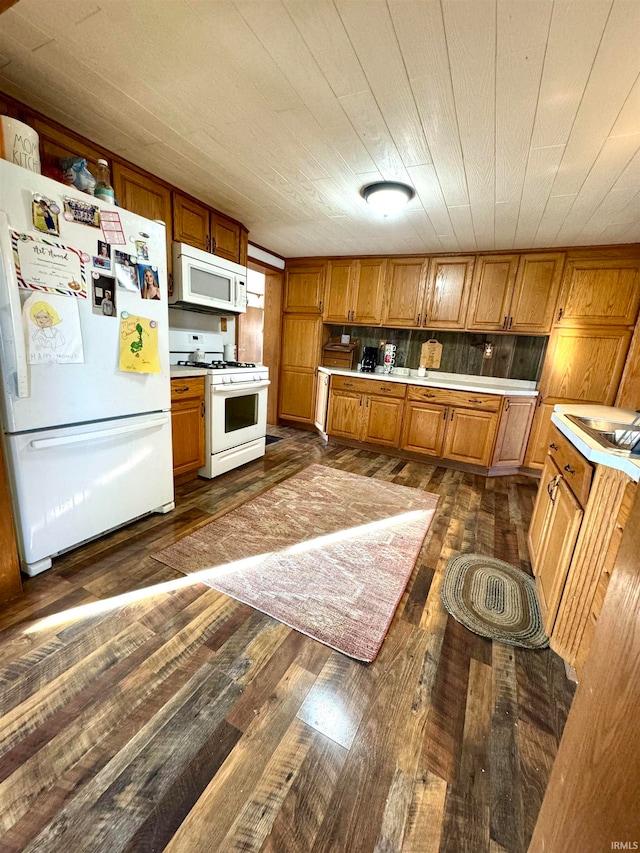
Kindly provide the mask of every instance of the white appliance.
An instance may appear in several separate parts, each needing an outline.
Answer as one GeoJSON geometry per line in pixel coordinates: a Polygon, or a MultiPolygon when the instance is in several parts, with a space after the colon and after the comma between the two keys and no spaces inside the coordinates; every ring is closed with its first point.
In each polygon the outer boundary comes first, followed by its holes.
{"type": "Polygon", "coordinates": [[[199,470],[200,477],[213,478],[263,456],[265,452],[267,399],[269,382],[267,366],[222,361],[224,347],[221,334],[172,330],[170,336],[172,375],[176,378],[189,369],[189,365],[205,368],[205,466],[199,470]],[[203,350],[206,360],[199,360],[203,350]]]}
{"type": "Polygon", "coordinates": [[[246,313],[247,297],[247,269],[243,266],[182,243],[173,242],[173,293],[169,301],[172,306],[186,308],[190,310],[221,313],[246,313]]]}
{"type": "Polygon", "coordinates": [[[1,366],[0,416],[16,520],[18,544],[23,571],[32,576],[50,567],[52,557],[152,511],[166,512],[174,507],[171,437],[165,225],[152,222],[0,159],[0,342],[1,366]],[[77,303],[85,362],[29,364],[22,322],[22,304],[35,291],[19,288],[10,230],[74,248],[85,254],[87,298],[65,297],[77,303]],[[115,286],[115,317],[93,312],[92,272],[110,274],[115,260],[114,249],[136,255],[135,240],[144,245],[149,264],[156,266],[161,292],[161,300],[142,299],[139,292],[115,286]],[[119,371],[120,316],[123,311],[157,322],[161,373],[149,374],[119,371]],[[117,212],[126,244],[111,245],[111,270],[93,268],[93,257],[98,255],[97,240],[106,241],[101,229],[63,218],[64,198],[93,203],[104,211],[117,212]],[[35,230],[32,219],[32,193],[38,193],[59,205],[59,236],[50,236],[35,230]]]}

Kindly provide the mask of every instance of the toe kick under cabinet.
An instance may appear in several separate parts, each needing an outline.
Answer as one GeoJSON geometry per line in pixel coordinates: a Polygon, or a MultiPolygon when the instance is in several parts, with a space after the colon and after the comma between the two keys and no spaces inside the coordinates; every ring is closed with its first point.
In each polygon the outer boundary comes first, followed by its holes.
{"type": "Polygon", "coordinates": [[[548,450],[528,534],[529,549],[545,631],[549,635],[551,647],[580,673],[589,650],[594,629],[601,609],[622,534],[637,486],[627,474],[616,469],[588,462],[562,433],[552,424],[549,434],[548,450]]]}

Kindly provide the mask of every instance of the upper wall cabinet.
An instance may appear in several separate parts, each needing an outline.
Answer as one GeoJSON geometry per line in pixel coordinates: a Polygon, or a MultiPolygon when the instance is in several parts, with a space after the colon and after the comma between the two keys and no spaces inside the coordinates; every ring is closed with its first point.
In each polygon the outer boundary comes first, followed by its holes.
{"type": "Polygon", "coordinates": [[[326,267],[324,263],[312,264],[299,264],[292,263],[287,265],[285,272],[285,289],[283,307],[283,311],[295,313],[313,313],[318,314],[322,313],[324,293],[326,267]]]}
{"type": "Polygon", "coordinates": [[[598,325],[629,326],[635,324],[640,297],[640,260],[619,258],[579,259],[569,256],[565,269],[560,297],[558,304],[557,321],[563,325],[598,325]]]}
{"type": "Polygon", "coordinates": [[[219,214],[195,200],[181,194],[173,192],[173,239],[225,258],[236,263],[246,264],[246,246],[244,261],[242,257],[242,238],[244,230],[240,224],[219,214]]]}
{"type": "Polygon", "coordinates": [[[421,325],[430,329],[457,330],[465,328],[465,320],[471,287],[475,256],[442,256],[432,258],[428,273],[423,315],[421,325]]]}
{"type": "Polygon", "coordinates": [[[210,251],[210,237],[209,208],[181,194],[173,192],[173,239],[178,242],[182,242],[204,251],[210,251]]]}
{"type": "Polygon", "coordinates": [[[377,325],[382,322],[382,313],[384,286],[387,259],[373,258],[366,258],[359,260],[345,260],[329,261],[327,269],[327,281],[324,316],[325,322],[377,325]]]}
{"type": "Polygon", "coordinates": [[[383,325],[390,327],[407,327],[420,325],[423,309],[424,296],[429,262],[428,258],[390,258],[388,262],[385,286],[386,296],[386,302],[383,315],[383,325]]]}
{"type": "Polygon", "coordinates": [[[167,254],[168,270],[171,270],[171,228],[172,216],[171,193],[170,189],[162,183],[154,180],[149,176],[114,160],[113,165],[113,182],[116,199],[123,208],[151,220],[162,220],[167,226],[167,254]]]}
{"type": "Polygon", "coordinates": [[[503,255],[479,255],[475,271],[473,291],[466,327],[471,330],[488,331],[510,331],[514,333],[522,333],[546,335],[551,332],[564,259],[564,252],[503,255]]]}
{"type": "Polygon", "coordinates": [[[550,334],[554,320],[565,255],[557,253],[533,253],[521,255],[509,311],[508,329],[512,332],[545,335],[550,334]]]}
{"type": "Polygon", "coordinates": [[[475,330],[504,330],[508,328],[511,299],[515,282],[519,256],[515,255],[482,255],[478,256],[474,274],[473,291],[466,327],[475,330]]]}

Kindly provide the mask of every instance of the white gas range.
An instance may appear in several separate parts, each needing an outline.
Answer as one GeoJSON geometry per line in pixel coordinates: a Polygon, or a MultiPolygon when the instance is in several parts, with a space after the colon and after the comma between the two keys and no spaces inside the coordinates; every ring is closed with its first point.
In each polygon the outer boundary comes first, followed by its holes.
{"type": "Polygon", "coordinates": [[[172,378],[196,374],[205,375],[205,466],[199,470],[200,477],[213,478],[264,455],[265,448],[268,377],[268,367],[222,360],[224,348],[221,334],[170,330],[170,357],[172,378]]]}

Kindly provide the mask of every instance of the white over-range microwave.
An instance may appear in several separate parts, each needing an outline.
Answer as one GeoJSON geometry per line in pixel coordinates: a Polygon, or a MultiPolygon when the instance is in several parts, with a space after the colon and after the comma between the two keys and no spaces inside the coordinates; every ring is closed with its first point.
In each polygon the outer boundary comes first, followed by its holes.
{"type": "Polygon", "coordinates": [[[246,293],[246,268],[240,265],[183,243],[173,242],[173,291],[168,302],[174,306],[192,310],[222,313],[246,313],[247,298],[246,293]]]}

